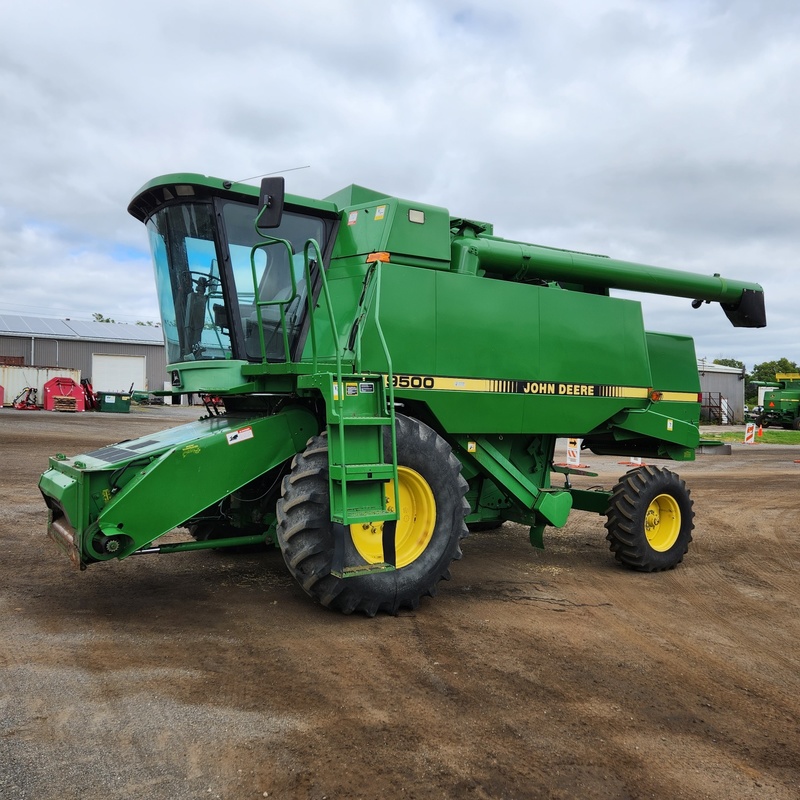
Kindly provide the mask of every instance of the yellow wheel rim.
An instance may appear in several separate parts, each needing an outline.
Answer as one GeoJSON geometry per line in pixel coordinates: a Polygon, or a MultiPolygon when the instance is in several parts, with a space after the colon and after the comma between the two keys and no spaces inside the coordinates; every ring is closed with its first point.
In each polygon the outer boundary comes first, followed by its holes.
{"type": "Polygon", "coordinates": [[[645,517],[645,533],[650,546],[655,550],[661,552],[667,551],[674,545],[678,538],[681,526],[681,513],[677,502],[673,496],[666,494],[660,494],[648,506],[645,517]]]}
{"type": "MultiPolygon", "coordinates": [[[[407,467],[398,466],[398,484],[400,499],[400,518],[397,522],[396,537],[396,566],[400,568],[406,566],[416,560],[427,548],[432,538],[436,520],[436,506],[434,496],[427,481],[416,471],[407,467]]],[[[369,565],[384,562],[382,539],[383,531],[383,522],[357,523],[350,526],[351,537],[358,552],[369,565]]],[[[396,508],[393,481],[385,483],[386,505],[388,511],[396,508]]]]}

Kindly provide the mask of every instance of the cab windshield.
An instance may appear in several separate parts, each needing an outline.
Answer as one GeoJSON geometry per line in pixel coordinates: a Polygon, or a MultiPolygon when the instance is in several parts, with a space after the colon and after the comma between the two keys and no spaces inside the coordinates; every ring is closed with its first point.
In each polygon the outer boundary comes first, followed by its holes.
{"type": "Polygon", "coordinates": [[[294,344],[299,333],[304,311],[307,307],[304,267],[304,248],[307,240],[312,238],[324,245],[324,222],[316,217],[285,211],[279,227],[269,234],[289,241],[292,245],[293,255],[281,244],[271,244],[256,251],[254,259],[256,276],[255,284],[251,262],[251,247],[265,240],[257,234],[254,225],[256,206],[225,200],[222,205],[226,245],[236,292],[235,312],[242,326],[245,359],[261,359],[261,344],[255,300],[273,304],[261,306],[261,316],[267,360],[282,361],[286,359],[279,310],[283,306],[289,341],[294,344]]]}
{"type": "Polygon", "coordinates": [[[295,346],[306,305],[303,246],[310,237],[323,244],[325,229],[323,219],[285,211],[280,227],[269,232],[292,243],[293,256],[284,245],[272,244],[255,252],[255,282],[251,262],[251,247],[265,240],[257,234],[253,224],[257,210],[255,205],[225,200],[217,203],[186,203],[163,207],[147,223],[154,262],[158,295],[169,364],[187,361],[238,358],[261,361],[263,355],[256,300],[270,305],[261,305],[261,325],[266,359],[272,361],[286,361],[280,309],[282,305],[290,347],[295,346]],[[223,225],[215,239],[215,208],[220,211],[223,225]]]}

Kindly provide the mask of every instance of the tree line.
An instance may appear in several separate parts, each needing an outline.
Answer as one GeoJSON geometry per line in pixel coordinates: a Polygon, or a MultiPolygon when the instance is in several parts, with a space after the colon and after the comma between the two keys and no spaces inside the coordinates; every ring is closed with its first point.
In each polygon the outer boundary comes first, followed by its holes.
{"type": "MultiPolygon", "coordinates": [[[[92,313],[93,321],[97,322],[106,323],[115,323],[115,320],[102,314],[98,312],[92,313]]],[[[160,327],[160,323],[156,323],[149,321],[136,321],[135,325],[145,326],[149,326],[160,327]]]]}

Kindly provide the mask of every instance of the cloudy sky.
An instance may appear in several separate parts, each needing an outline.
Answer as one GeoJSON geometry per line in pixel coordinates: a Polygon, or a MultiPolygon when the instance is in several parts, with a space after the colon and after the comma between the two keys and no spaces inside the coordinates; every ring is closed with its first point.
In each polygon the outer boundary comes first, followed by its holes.
{"type": "Polygon", "coordinates": [[[800,146],[800,5],[794,0],[502,0],[291,1],[140,0],[123,4],[99,0],[0,2],[0,277],[0,313],[89,319],[97,311],[123,322],[159,319],[145,229],[125,212],[129,199],[146,180],[161,174],[188,170],[235,180],[310,164],[286,175],[288,192],[321,198],[351,183],[447,207],[455,215],[490,220],[499,236],[607,254],[617,258],[761,283],[766,291],[768,327],[762,330],[732,329],[717,304],[693,311],[688,300],[642,296],[647,328],[694,335],[699,358],[736,358],[751,366],[783,356],[800,362],[800,146]]]}

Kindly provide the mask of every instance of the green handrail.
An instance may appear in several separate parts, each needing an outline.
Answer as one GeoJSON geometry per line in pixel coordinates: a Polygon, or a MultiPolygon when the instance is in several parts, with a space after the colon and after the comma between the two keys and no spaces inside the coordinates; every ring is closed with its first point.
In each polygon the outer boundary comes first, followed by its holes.
{"type": "MultiPolygon", "coordinates": [[[[335,349],[337,379],[341,387],[342,375],[341,356],[336,327],[335,316],[320,249],[318,242],[313,239],[308,239],[304,247],[304,272],[308,289],[311,290],[309,249],[313,248],[319,270],[322,292],[324,296],[332,338],[335,349]]],[[[307,291],[307,298],[310,320],[312,344],[312,372],[317,373],[317,352],[314,307],[314,303],[311,291],[307,291]]]]}
{"type": "Polygon", "coordinates": [[[392,476],[395,500],[395,513],[399,515],[398,511],[400,499],[399,494],[396,431],[396,420],[394,400],[394,391],[393,368],[391,356],[380,322],[380,306],[382,265],[379,260],[375,264],[376,285],[375,290],[374,319],[378,335],[387,363],[387,399],[391,434],[392,476]]]}

